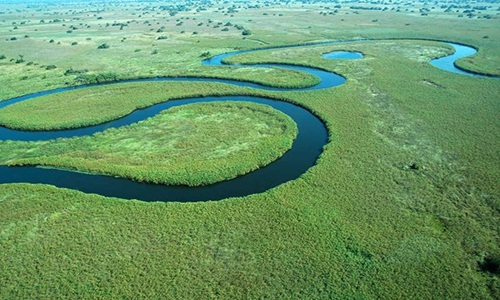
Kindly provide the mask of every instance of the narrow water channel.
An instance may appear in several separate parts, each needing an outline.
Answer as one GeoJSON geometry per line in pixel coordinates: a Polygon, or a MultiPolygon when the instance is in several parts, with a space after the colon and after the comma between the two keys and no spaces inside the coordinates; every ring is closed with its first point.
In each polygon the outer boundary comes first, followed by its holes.
{"type": "MultiPolygon", "coordinates": [[[[258,97],[236,96],[206,97],[172,100],[135,111],[131,114],[119,119],[99,125],[69,130],[51,131],[20,131],[0,127],[0,140],[35,141],[89,135],[109,129],[129,125],[153,116],[171,107],[200,102],[225,101],[246,101],[270,105],[291,117],[297,124],[299,133],[290,150],[280,158],[265,167],[234,179],[210,185],[199,187],[169,186],[137,182],[127,179],[108,176],[86,174],[70,171],[33,167],[14,167],[0,166],[0,183],[40,183],[118,198],[148,201],[171,201],[188,202],[214,200],[248,195],[262,192],[289,181],[297,178],[315,164],[328,138],[328,133],[323,123],[314,115],[306,109],[287,102],[258,97]]],[[[122,81],[118,84],[125,82],[176,81],[205,82],[216,82],[265,90],[282,91],[308,91],[335,87],[345,83],[345,78],[337,74],[314,68],[280,64],[257,64],[244,66],[264,68],[283,68],[308,73],[319,78],[321,83],[311,87],[296,89],[289,89],[270,87],[248,82],[208,78],[181,77],[171,78],[154,78],[122,81]]],[[[454,54],[431,62],[432,65],[447,71],[474,76],[478,75],[465,72],[455,67],[454,62],[458,59],[474,54],[476,50],[467,46],[450,43],[457,50],[454,54]]],[[[0,109],[9,105],[41,96],[71,90],[86,88],[93,85],[88,85],[50,90],[23,96],[0,102],[0,109]]],[[[271,49],[271,48],[257,50],[239,51],[219,55],[203,61],[204,65],[221,67],[225,58],[240,54],[271,49]]],[[[362,57],[362,53],[335,51],[322,56],[326,59],[358,59],[362,57]]],[[[322,43],[312,45],[282,47],[279,49],[302,47],[311,47],[354,42],[354,41],[322,43]]],[[[236,67],[243,65],[230,65],[236,67]]]]}

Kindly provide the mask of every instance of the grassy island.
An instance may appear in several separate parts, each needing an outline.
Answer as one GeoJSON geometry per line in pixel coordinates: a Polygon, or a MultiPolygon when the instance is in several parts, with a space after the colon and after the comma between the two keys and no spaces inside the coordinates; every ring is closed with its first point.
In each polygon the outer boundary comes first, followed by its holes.
{"type": "Polygon", "coordinates": [[[129,178],[139,181],[172,185],[186,185],[190,186],[205,185],[233,178],[242,175],[266,165],[278,158],[290,148],[297,133],[297,127],[291,118],[284,114],[267,106],[251,103],[229,102],[192,104],[171,108],[157,116],[130,126],[103,132],[93,136],[58,140],[46,142],[30,142],[27,149],[25,143],[13,143],[3,149],[2,153],[23,152],[15,159],[8,162],[12,165],[45,165],[75,169],[83,171],[129,178]]]}

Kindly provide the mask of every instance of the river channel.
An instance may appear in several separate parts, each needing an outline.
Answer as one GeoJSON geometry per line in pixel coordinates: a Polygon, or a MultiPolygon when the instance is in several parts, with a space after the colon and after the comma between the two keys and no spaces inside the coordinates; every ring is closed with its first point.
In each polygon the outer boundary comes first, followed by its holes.
{"type": "MultiPolygon", "coordinates": [[[[0,166],[0,183],[18,183],[22,182],[47,184],[105,196],[146,201],[165,201],[188,202],[216,200],[232,197],[238,197],[262,192],[299,177],[315,164],[328,140],[328,133],[322,121],[306,109],[287,102],[260,97],[236,96],[202,97],[167,101],[144,109],[137,110],[122,118],[98,125],[68,130],[48,131],[21,131],[0,127],[0,140],[36,141],[89,135],[109,129],[129,125],[153,116],[168,108],[192,103],[222,101],[245,101],[266,104],[288,115],[296,122],[299,132],[290,150],[277,160],[262,168],[234,179],[210,185],[197,187],[158,185],[109,176],[88,174],[73,171],[36,167],[14,167],[0,166]]],[[[319,78],[321,83],[311,87],[295,89],[289,89],[265,86],[249,82],[210,78],[181,77],[126,80],[111,84],[119,84],[127,82],[176,81],[205,82],[214,82],[274,91],[310,91],[335,87],[345,83],[345,78],[337,74],[310,67],[280,64],[255,64],[244,67],[273,68],[281,68],[308,73],[319,78]]],[[[454,64],[456,60],[476,53],[475,49],[464,45],[447,43],[455,48],[455,54],[431,61],[431,65],[447,71],[472,76],[482,76],[457,69],[454,64]]],[[[212,57],[203,61],[204,66],[224,67],[223,59],[245,53],[274,49],[321,46],[355,42],[353,40],[344,42],[329,42],[303,46],[294,46],[230,52],[212,57]]],[[[50,94],[89,87],[94,85],[86,85],[56,89],[27,95],[0,102],[0,109],[12,104],[50,94]]],[[[361,59],[363,54],[355,52],[334,51],[321,56],[326,59],[361,59]]],[[[244,66],[234,64],[230,67],[244,66]]]]}

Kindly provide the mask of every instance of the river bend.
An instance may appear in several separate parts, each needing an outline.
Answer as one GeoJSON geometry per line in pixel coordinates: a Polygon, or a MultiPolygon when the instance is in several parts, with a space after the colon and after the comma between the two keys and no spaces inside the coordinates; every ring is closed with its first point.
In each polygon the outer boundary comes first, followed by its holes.
{"type": "MultiPolygon", "coordinates": [[[[73,189],[88,193],[94,193],[106,196],[147,201],[171,201],[188,202],[214,200],[248,195],[262,192],[299,177],[315,164],[328,140],[328,133],[322,121],[306,109],[290,103],[261,97],[235,96],[203,97],[166,101],[144,109],[137,110],[122,118],[102,124],[77,129],[54,131],[21,131],[0,127],[0,140],[10,140],[33,141],[89,135],[109,129],[129,125],[153,116],[168,108],[192,103],[218,101],[247,101],[269,105],[290,116],[297,124],[299,133],[290,150],[271,164],[252,172],[227,181],[201,187],[171,186],[137,182],[127,179],[101,175],[94,175],[64,170],[35,167],[14,167],[0,166],[0,183],[36,183],[49,184],[59,187],[73,189]]],[[[107,84],[118,84],[125,82],[178,81],[203,82],[215,82],[272,91],[308,91],[335,87],[345,83],[345,78],[337,74],[310,67],[280,64],[253,64],[244,67],[272,68],[283,68],[308,73],[319,78],[321,82],[312,87],[293,89],[271,87],[243,81],[209,78],[183,77],[128,80],[107,84]]],[[[431,61],[432,65],[447,71],[470,76],[482,76],[466,72],[455,67],[454,62],[461,58],[475,54],[477,50],[464,45],[447,43],[455,48],[455,54],[431,61]]],[[[328,42],[302,46],[292,46],[231,52],[215,56],[202,62],[204,65],[222,67],[224,59],[235,55],[264,50],[320,46],[367,41],[346,41],[342,42],[328,42]]],[[[71,90],[86,88],[93,85],[67,87],[30,94],[0,102],[0,109],[9,105],[41,96],[71,90]]],[[[322,55],[326,59],[359,59],[363,55],[359,53],[352,54],[344,52],[322,55]]],[[[244,66],[233,64],[232,67],[244,66]]]]}

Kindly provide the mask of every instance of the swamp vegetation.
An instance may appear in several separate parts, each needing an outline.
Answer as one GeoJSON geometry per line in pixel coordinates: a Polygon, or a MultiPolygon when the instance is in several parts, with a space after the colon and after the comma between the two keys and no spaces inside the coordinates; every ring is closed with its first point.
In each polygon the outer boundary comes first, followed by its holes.
{"type": "MultiPolygon", "coordinates": [[[[456,62],[461,68],[500,76],[498,3],[487,3],[488,10],[476,10],[471,17],[458,17],[467,9],[457,2],[455,9],[425,7],[425,1],[401,8],[399,4],[339,3],[339,7],[313,2],[268,3],[214,3],[161,8],[161,3],[120,2],[115,5],[81,1],[69,7],[61,4],[3,4],[0,37],[0,100],[77,83],[79,74],[63,73],[71,68],[92,75],[110,72],[122,79],[163,76],[209,76],[291,86],[311,85],[316,79],[285,70],[244,67],[209,68],[200,64],[200,55],[208,51],[213,55],[236,50],[361,38],[405,38],[303,48],[270,50],[233,57],[232,62],[244,63],[267,62],[309,65],[341,74],[348,79],[341,87],[307,92],[276,92],[205,83],[128,83],[122,88],[112,85],[37,98],[0,110],[1,124],[19,128],[64,128],[98,123],[128,114],[132,110],[163,100],[196,95],[244,94],[283,99],[308,108],[325,122],[330,138],[315,166],[298,178],[263,193],[213,202],[188,203],[131,201],[36,184],[0,184],[0,298],[186,298],[433,299],[496,299],[500,293],[498,262],[500,255],[499,213],[500,127],[499,79],[475,78],[446,72],[429,65],[429,61],[452,51],[447,44],[406,38],[446,40],[472,45],[480,50],[475,56],[456,62]],[[321,54],[335,50],[361,52],[364,58],[354,61],[321,59],[321,54]],[[220,29],[229,21],[250,31],[245,37],[239,28],[220,29]],[[379,5],[381,10],[359,9],[379,5]],[[109,49],[96,49],[107,42],[109,49]]],[[[86,155],[104,160],[118,153],[128,165],[122,168],[123,176],[138,176],[132,164],[156,166],[165,149],[151,154],[148,142],[168,149],[167,138],[201,129],[199,143],[228,139],[212,122],[223,121],[235,137],[242,131],[251,141],[248,157],[256,149],[270,160],[277,155],[268,143],[286,146],[296,133],[289,119],[264,106],[217,104],[180,107],[133,126],[82,138],[44,142],[0,141],[0,165],[32,160],[42,164],[63,165],[85,170],[90,162],[86,155]],[[163,130],[177,121],[176,130],[163,130]]],[[[104,163],[91,170],[122,175],[104,163]]],[[[246,142],[234,138],[221,152],[246,142]]],[[[226,162],[231,165],[241,162],[236,158],[226,162]]]]}

